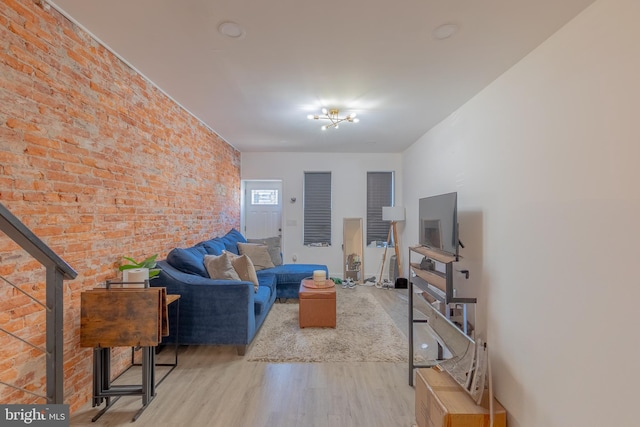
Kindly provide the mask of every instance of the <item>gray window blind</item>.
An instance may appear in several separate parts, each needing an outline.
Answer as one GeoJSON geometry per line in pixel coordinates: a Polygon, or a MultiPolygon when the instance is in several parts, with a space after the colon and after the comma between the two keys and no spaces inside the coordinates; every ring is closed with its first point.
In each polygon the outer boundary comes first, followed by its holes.
{"type": "Polygon", "coordinates": [[[304,236],[303,240],[305,245],[331,245],[331,172],[304,172],[304,236]]]}
{"type": "Polygon", "coordinates": [[[382,220],[382,206],[393,206],[394,200],[394,194],[393,190],[394,182],[394,177],[393,172],[367,172],[367,245],[374,241],[387,241],[390,223],[382,220]]]}

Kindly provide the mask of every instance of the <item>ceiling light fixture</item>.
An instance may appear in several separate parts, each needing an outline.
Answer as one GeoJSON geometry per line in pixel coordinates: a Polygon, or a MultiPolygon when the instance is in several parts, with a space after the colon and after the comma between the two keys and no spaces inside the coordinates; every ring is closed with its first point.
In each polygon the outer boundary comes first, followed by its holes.
{"type": "Polygon", "coordinates": [[[356,118],[356,113],[350,113],[344,117],[339,117],[339,109],[330,109],[322,108],[322,115],[308,115],[307,118],[313,120],[328,120],[332,123],[321,126],[321,130],[325,130],[329,128],[339,128],[339,124],[345,121],[353,123],[358,123],[360,119],[356,118]]]}

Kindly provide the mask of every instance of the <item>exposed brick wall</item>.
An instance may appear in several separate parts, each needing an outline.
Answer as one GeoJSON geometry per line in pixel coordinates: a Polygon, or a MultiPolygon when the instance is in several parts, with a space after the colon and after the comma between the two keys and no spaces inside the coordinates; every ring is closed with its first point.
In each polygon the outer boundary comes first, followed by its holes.
{"type": "MultiPolygon", "coordinates": [[[[118,275],[117,268],[123,255],[141,258],[157,253],[163,258],[172,247],[191,245],[239,226],[240,204],[240,157],[238,152],[56,11],[31,0],[3,0],[0,4],[0,201],[80,274],[74,281],[65,281],[65,399],[73,411],[88,401],[91,394],[91,349],[79,348],[80,293],[118,275]]],[[[0,332],[0,380],[34,387],[38,393],[44,394],[44,356],[0,332]]],[[[0,325],[26,339],[33,338],[44,345],[44,313],[18,292],[0,282],[0,325]]],[[[44,298],[44,269],[2,234],[0,240],[0,275],[44,298]]],[[[0,403],[27,403],[30,397],[0,385],[0,403]]],[[[32,403],[44,403],[40,398],[32,403]]]]}

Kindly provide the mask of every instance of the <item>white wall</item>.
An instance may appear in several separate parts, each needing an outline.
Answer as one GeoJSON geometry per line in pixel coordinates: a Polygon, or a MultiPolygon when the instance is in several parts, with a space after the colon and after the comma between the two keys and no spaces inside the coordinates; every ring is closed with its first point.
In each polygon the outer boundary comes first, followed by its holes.
{"type": "Polygon", "coordinates": [[[600,0],[407,150],[403,155],[404,197],[408,215],[404,241],[417,234],[417,199],[429,195],[458,190],[464,262],[471,266],[471,283],[479,290],[479,331],[489,343],[497,396],[508,410],[510,427],[636,426],[639,421],[634,409],[638,406],[640,375],[637,368],[640,346],[637,307],[640,302],[640,270],[637,266],[640,241],[640,108],[640,2],[636,0],[600,0]]]}
{"type": "MultiPolygon", "coordinates": [[[[327,265],[331,276],[342,277],[343,271],[342,263],[343,255],[341,246],[343,238],[342,229],[343,218],[366,218],[366,172],[371,171],[396,171],[396,204],[402,205],[402,174],[400,170],[401,154],[317,153],[241,153],[241,176],[242,180],[277,179],[283,181],[283,252],[285,262],[292,262],[292,256],[296,254],[298,263],[318,263],[327,265]],[[330,171],[332,175],[332,246],[328,248],[306,247],[302,244],[303,240],[303,175],[305,171],[330,171]],[[291,197],[296,197],[296,203],[289,203],[291,197]]],[[[382,249],[366,248],[364,256],[365,277],[379,276],[381,263],[382,249]]],[[[405,256],[404,250],[401,256],[405,256]]]]}

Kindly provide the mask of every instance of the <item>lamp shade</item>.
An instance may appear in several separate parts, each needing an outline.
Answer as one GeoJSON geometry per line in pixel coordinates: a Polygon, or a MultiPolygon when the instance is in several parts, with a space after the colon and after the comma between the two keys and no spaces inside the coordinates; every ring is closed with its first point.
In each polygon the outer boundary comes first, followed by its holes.
{"type": "Polygon", "coordinates": [[[405,221],[405,208],[402,206],[392,206],[390,207],[382,207],[382,217],[383,221],[405,221]]]}

